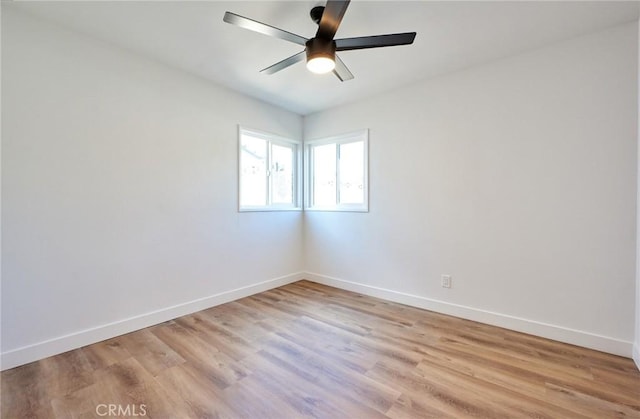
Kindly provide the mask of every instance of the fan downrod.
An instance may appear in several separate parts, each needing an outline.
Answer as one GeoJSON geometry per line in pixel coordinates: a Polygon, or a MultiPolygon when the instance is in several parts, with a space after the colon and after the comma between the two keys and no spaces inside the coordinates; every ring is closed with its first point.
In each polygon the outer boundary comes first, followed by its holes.
{"type": "Polygon", "coordinates": [[[318,25],[321,19],[325,8],[324,6],[316,6],[311,9],[310,14],[311,19],[318,25]]]}

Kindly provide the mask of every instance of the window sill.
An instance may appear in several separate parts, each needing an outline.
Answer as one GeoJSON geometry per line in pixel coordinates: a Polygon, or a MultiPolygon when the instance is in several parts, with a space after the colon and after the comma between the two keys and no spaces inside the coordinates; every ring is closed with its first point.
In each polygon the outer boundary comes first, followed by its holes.
{"type": "Polygon", "coordinates": [[[303,209],[299,207],[293,208],[261,208],[255,207],[257,208],[242,208],[238,209],[239,214],[240,213],[245,212],[301,212],[304,210],[303,209]]]}

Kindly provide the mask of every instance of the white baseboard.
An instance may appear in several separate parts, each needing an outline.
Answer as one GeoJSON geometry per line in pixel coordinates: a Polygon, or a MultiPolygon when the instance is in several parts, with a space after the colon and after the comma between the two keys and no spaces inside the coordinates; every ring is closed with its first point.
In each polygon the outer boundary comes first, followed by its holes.
{"type": "Polygon", "coordinates": [[[305,275],[300,272],[220,293],[129,318],[102,325],[45,341],[8,351],[1,354],[1,370],[8,369],[81,347],[157,324],[215,306],[288,284],[303,279],[305,275]]]}
{"type": "Polygon", "coordinates": [[[640,370],[640,347],[632,343],[587,332],[539,322],[414,295],[308,272],[299,272],[213,295],[152,312],[110,323],[5,352],[1,354],[1,370],[8,369],[117,336],[128,333],[215,306],[242,298],[303,279],[307,279],[318,283],[416,307],[534,335],[627,357],[632,357],[640,370]]]}
{"type": "MultiPolygon", "coordinates": [[[[344,280],[315,273],[307,272],[304,278],[318,283],[411,306],[454,316],[546,338],[626,357],[632,357],[633,343],[605,336],[522,318],[442,301],[368,285],[344,280]]],[[[640,368],[640,357],[637,346],[633,357],[640,368]]]]}

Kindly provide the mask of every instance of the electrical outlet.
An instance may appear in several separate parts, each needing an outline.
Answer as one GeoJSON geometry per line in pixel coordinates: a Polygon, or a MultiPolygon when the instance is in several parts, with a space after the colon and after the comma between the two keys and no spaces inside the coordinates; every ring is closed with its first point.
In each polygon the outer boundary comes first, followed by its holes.
{"type": "Polygon", "coordinates": [[[452,280],[450,275],[441,275],[441,283],[442,287],[447,288],[451,288],[452,284],[452,280]]]}

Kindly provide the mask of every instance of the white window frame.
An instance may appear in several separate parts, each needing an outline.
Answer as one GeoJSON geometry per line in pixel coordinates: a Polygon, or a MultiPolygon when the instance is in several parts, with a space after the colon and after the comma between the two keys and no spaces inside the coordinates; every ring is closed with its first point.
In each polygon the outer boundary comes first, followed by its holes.
{"type": "Polygon", "coordinates": [[[308,141],[305,141],[304,165],[305,169],[304,175],[305,179],[305,205],[304,209],[310,211],[336,211],[369,212],[369,171],[368,167],[369,153],[369,130],[365,129],[357,131],[335,136],[308,141]],[[364,190],[364,202],[361,204],[343,204],[339,203],[339,187],[336,188],[336,205],[329,205],[321,206],[313,204],[313,178],[314,174],[313,163],[313,150],[315,146],[331,144],[336,144],[336,169],[337,185],[340,181],[339,166],[339,155],[340,145],[354,142],[363,142],[363,158],[364,182],[363,186],[364,190]]]}
{"type": "Polygon", "coordinates": [[[238,126],[238,138],[237,142],[238,146],[238,200],[238,212],[273,211],[301,211],[302,183],[300,179],[302,172],[302,142],[274,134],[249,128],[238,126]],[[272,144],[292,148],[293,152],[293,204],[274,204],[271,202],[272,198],[272,179],[269,168],[265,180],[267,183],[267,205],[252,205],[250,206],[241,204],[242,190],[242,167],[241,163],[242,155],[242,138],[244,134],[267,141],[267,166],[270,167],[272,144]]]}

